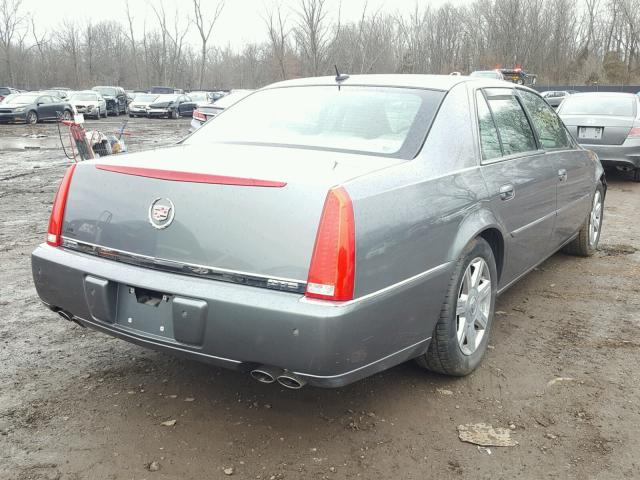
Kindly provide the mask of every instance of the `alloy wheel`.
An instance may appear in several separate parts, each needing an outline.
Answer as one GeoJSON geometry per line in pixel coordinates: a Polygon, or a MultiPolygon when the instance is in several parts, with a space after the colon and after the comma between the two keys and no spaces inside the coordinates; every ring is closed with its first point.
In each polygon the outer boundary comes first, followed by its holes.
{"type": "Polygon", "coordinates": [[[492,291],[490,270],[485,260],[481,257],[477,257],[470,262],[465,271],[460,288],[456,306],[456,327],[458,344],[463,355],[472,355],[478,348],[482,341],[488,324],[491,305],[491,297],[492,291]]]}
{"type": "Polygon", "coordinates": [[[592,210],[590,214],[589,229],[589,243],[592,248],[595,248],[598,240],[601,226],[602,214],[602,197],[601,193],[598,189],[595,193],[593,203],[592,210]]]}

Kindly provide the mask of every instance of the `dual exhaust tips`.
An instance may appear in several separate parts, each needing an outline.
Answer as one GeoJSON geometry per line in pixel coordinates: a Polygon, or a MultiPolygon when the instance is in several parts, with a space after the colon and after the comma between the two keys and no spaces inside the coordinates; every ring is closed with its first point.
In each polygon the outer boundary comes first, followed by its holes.
{"type": "Polygon", "coordinates": [[[296,390],[306,386],[306,381],[297,375],[274,367],[263,366],[251,371],[250,374],[252,378],[259,382],[269,384],[277,381],[279,384],[287,388],[296,390]]]}
{"type": "MultiPolygon", "coordinates": [[[[269,384],[277,381],[279,384],[287,388],[296,390],[300,389],[306,385],[306,381],[297,375],[275,367],[262,366],[251,371],[250,374],[252,378],[259,382],[269,384]]],[[[56,313],[66,320],[76,323],[84,328],[85,326],[81,323],[69,312],[59,309],[56,313]]]]}

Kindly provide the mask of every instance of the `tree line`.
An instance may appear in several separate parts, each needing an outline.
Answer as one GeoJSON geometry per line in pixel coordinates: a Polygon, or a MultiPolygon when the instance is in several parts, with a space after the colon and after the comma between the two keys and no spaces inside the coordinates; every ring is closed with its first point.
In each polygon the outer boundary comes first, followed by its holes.
{"type": "Polygon", "coordinates": [[[340,9],[329,9],[325,0],[269,0],[261,9],[266,41],[246,44],[238,49],[216,44],[216,27],[224,18],[224,0],[193,0],[182,3],[179,11],[168,10],[161,0],[148,0],[150,14],[144,19],[134,18],[127,0],[121,21],[64,19],[58,26],[48,27],[36,21],[37,15],[26,10],[21,0],[0,0],[0,85],[31,89],[59,86],[83,88],[98,84],[120,85],[128,88],[145,89],[152,85],[168,85],[190,89],[254,88],[283,79],[332,73],[335,64],[347,73],[448,73],[517,66],[537,75],[539,84],[629,84],[640,80],[640,0],[476,0],[472,3],[458,6],[448,3],[436,8],[418,0],[411,10],[391,13],[365,5],[358,20],[348,22],[341,18],[340,9]],[[190,32],[196,32],[197,46],[185,40],[190,32]]]}

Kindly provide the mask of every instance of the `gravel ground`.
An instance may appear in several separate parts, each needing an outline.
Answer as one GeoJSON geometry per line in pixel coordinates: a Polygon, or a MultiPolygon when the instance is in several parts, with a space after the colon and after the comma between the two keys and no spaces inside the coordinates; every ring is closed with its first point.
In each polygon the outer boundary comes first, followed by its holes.
{"type": "MultiPolygon", "coordinates": [[[[600,253],[586,260],[557,253],[498,299],[490,349],[482,366],[467,378],[451,379],[426,372],[410,362],[342,389],[328,390],[309,388],[291,392],[276,385],[261,385],[240,374],[150,351],[64,321],[40,304],[31,281],[29,252],[44,239],[51,203],[66,163],[54,125],[0,127],[0,479],[215,479],[222,478],[259,479],[483,479],[542,478],[609,479],[640,478],[640,336],[640,224],[640,185],[617,173],[610,175],[600,253]],[[510,429],[517,446],[484,449],[458,440],[457,425],[481,422],[510,429]],[[38,140],[21,136],[35,133],[48,135],[38,140]]],[[[130,150],[149,149],[172,143],[187,132],[188,120],[134,120],[130,122],[130,150]]],[[[121,120],[112,118],[88,124],[115,131],[121,120]]]]}

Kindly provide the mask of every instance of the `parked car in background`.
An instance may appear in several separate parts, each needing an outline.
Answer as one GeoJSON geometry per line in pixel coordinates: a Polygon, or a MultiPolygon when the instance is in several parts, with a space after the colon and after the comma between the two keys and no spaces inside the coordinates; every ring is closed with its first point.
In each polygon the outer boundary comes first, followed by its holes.
{"type": "Polygon", "coordinates": [[[44,94],[47,94],[52,96],[57,97],[63,100],[68,100],[69,96],[73,92],[69,90],[59,89],[47,89],[40,91],[44,94]]]}
{"type": "Polygon", "coordinates": [[[192,130],[195,130],[199,128],[208,120],[214,117],[230,106],[254,92],[254,90],[239,89],[232,91],[228,94],[220,98],[213,103],[199,105],[193,112],[191,124],[192,130]]]}
{"type": "Polygon", "coordinates": [[[112,86],[97,86],[92,88],[92,90],[99,92],[106,102],[108,114],[119,115],[127,112],[127,95],[122,87],[112,86]]]}
{"type": "Polygon", "coordinates": [[[503,74],[496,70],[483,70],[479,71],[474,71],[469,75],[470,77],[479,78],[483,78],[499,80],[504,80],[503,74]]]}
{"type": "Polygon", "coordinates": [[[146,117],[148,112],[149,106],[158,99],[159,95],[157,94],[138,93],[133,101],[129,105],[129,117],[146,117]]]}
{"type": "Polygon", "coordinates": [[[167,94],[159,96],[153,103],[149,104],[149,108],[147,110],[147,116],[151,118],[155,117],[176,119],[182,116],[187,116],[191,117],[194,109],[196,105],[189,97],[183,94],[167,94]]]}
{"type": "Polygon", "coordinates": [[[605,167],[612,167],[631,172],[635,181],[640,182],[640,96],[630,93],[602,92],[591,92],[572,95],[566,98],[557,111],[572,134],[583,147],[595,152],[605,167]]]}
{"type": "Polygon", "coordinates": [[[189,98],[197,105],[203,104],[207,104],[213,102],[213,100],[211,92],[201,91],[193,91],[188,93],[189,98]]]}
{"type": "Polygon", "coordinates": [[[587,256],[595,252],[599,240],[605,191],[602,167],[594,154],[577,146],[552,108],[534,91],[505,82],[444,75],[367,75],[297,79],[267,86],[244,99],[173,147],[76,163],[66,172],[53,207],[46,242],[32,253],[32,269],[36,291],[47,306],[66,318],[134,343],[245,372],[261,382],[299,389],[306,383],[326,387],[339,387],[411,359],[434,371],[457,376],[470,374],[480,363],[490,341],[496,296],[563,246],[571,253],[587,256]]]}
{"type": "Polygon", "coordinates": [[[40,121],[49,120],[56,120],[59,115],[68,120],[73,117],[73,108],[71,104],[56,97],[38,92],[31,92],[14,94],[0,103],[0,122],[24,122],[28,124],[35,124],[40,121]]]}
{"type": "Polygon", "coordinates": [[[550,106],[557,108],[564,99],[571,94],[569,91],[545,91],[541,92],[541,96],[545,99],[550,106]]]}
{"type": "Polygon", "coordinates": [[[20,92],[16,89],[9,87],[0,87],[0,103],[6,96],[13,94],[18,93],[20,92]]]}
{"type": "Polygon", "coordinates": [[[68,101],[73,105],[77,112],[82,114],[87,117],[92,117],[98,119],[102,117],[107,118],[107,108],[105,99],[96,91],[90,90],[88,91],[83,91],[72,93],[68,101]]]}
{"type": "Polygon", "coordinates": [[[148,93],[161,94],[182,94],[185,92],[181,89],[179,89],[171,87],[157,86],[153,86],[149,91],[148,93]]]}

